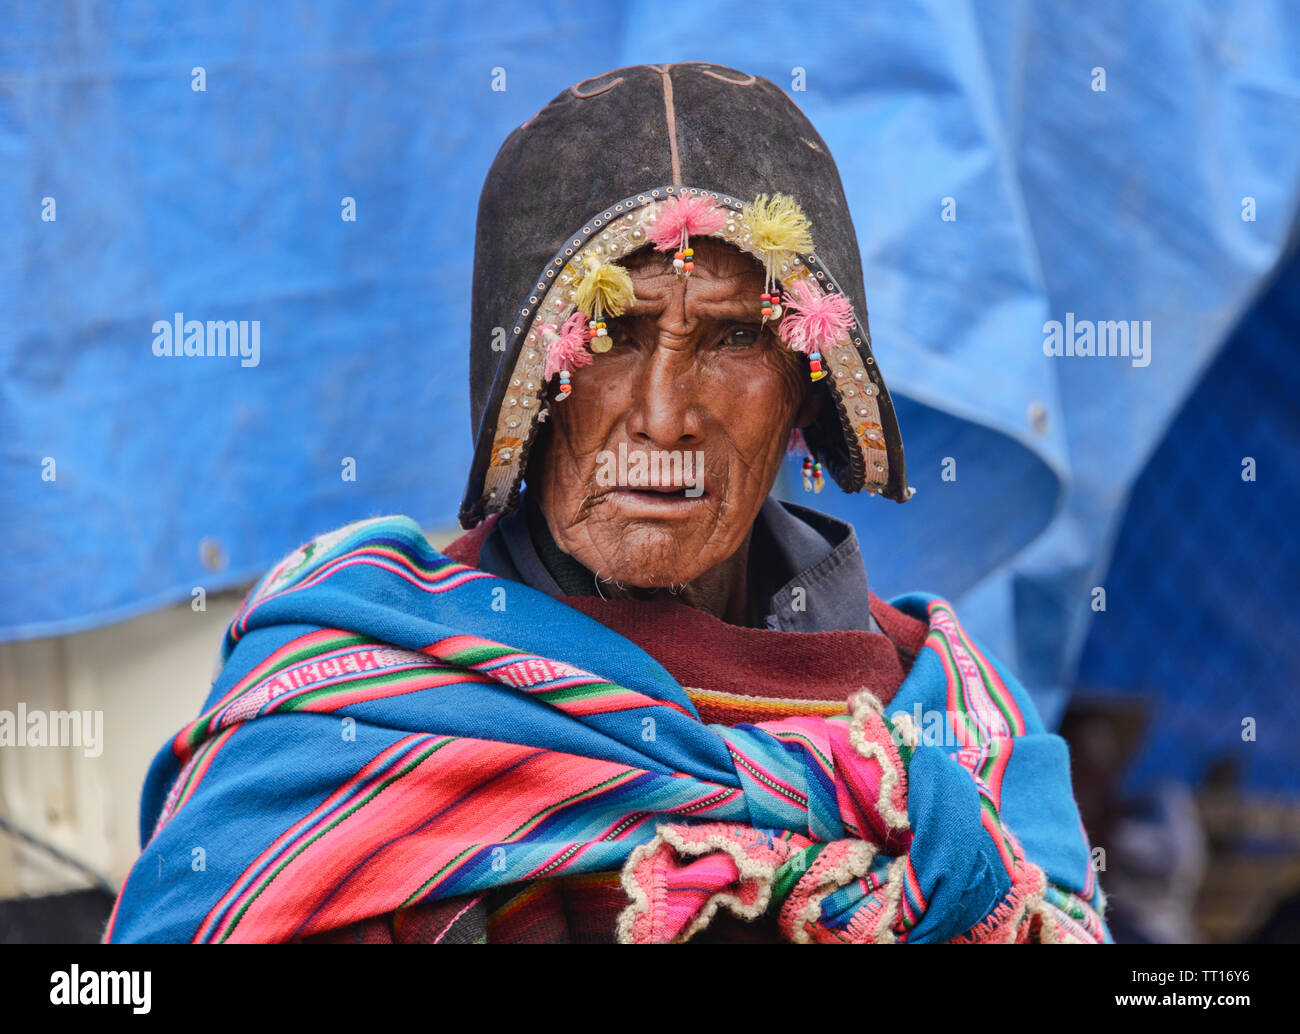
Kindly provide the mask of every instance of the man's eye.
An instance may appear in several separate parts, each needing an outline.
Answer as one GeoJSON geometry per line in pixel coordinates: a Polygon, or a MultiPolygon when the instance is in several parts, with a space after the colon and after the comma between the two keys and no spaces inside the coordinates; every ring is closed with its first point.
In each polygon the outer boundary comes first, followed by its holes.
{"type": "Polygon", "coordinates": [[[721,344],[738,349],[746,349],[752,347],[758,343],[760,335],[759,329],[751,326],[733,328],[722,340],[721,344]]]}

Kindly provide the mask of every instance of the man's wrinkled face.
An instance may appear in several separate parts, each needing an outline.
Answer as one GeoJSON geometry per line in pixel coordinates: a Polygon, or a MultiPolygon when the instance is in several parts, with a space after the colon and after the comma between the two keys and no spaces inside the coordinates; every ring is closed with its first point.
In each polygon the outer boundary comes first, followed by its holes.
{"type": "Polygon", "coordinates": [[[813,406],[805,403],[801,371],[770,325],[762,329],[759,297],[765,287],[759,263],[722,242],[706,238],[693,242],[695,269],[690,279],[680,281],[663,253],[641,252],[627,262],[637,301],[621,318],[608,321],[613,347],[586,367],[572,371],[572,396],[551,407],[552,432],[536,473],[542,509],[558,546],[601,577],[622,585],[647,588],[683,586],[733,556],[742,544],[775,479],[792,426],[808,424],[813,406]],[[648,484],[651,471],[659,471],[658,484],[648,484]]]}

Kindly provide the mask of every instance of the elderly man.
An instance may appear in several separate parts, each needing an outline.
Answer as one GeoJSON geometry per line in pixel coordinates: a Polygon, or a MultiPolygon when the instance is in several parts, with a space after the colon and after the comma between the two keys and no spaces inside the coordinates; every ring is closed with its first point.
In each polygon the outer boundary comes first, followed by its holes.
{"type": "Polygon", "coordinates": [[[488,176],[479,211],[470,367],[476,451],[460,520],[471,531],[440,555],[405,518],[369,520],[316,539],[269,572],[235,615],[223,648],[224,666],[201,715],[157,757],[145,789],[144,856],[125,887],[106,936],[111,940],[566,941],[1109,941],[1061,740],[1046,733],[1022,687],[966,634],[944,601],[916,594],[888,604],[871,594],[854,531],[842,521],[768,497],[790,442],[800,449],[805,488],[820,492],[825,479],[901,502],[909,498],[897,421],[870,346],[856,240],[833,160],[815,129],[773,84],[723,67],[694,64],[621,69],[566,90],[507,140],[488,176]]]}

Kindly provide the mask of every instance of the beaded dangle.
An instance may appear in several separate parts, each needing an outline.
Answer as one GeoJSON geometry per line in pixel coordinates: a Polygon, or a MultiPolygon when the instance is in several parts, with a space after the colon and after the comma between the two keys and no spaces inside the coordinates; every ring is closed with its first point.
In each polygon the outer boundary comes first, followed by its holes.
{"type": "Polygon", "coordinates": [[[801,430],[797,427],[792,430],[787,444],[786,455],[791,458],[802,457],[801,470],[801,478],[804,490],[816,493],[822,492],[825,481],[821,463],[815,460],[811,449],[808,445],[801,430]]]}
{"type": "Polygon", "coordinates": [[[768,319],[780,319],[784,310],[780,302],[780,291],[774,284],[770,290],[766,290],[760,296],[761,312],[764,322],[768,319]]]}
{"type": "Polygon", "coordinates": [[[765,275],[764,289],[760,296],[761,325],[765,325],[768,320],[780,320],[785,310],[781,300],[781,291],[775,275],[775,267],[778,257],[771,252],[767,252],[764,259],[765,275]]]}
{"type": "Polygon", "coordinates": [[[813,459],[811,454],[806,454],[803,460],[801,474],[804,491],[811,491],[815,494],[821,492],[824,487],[824,477],[821,463],[813,459]]]}
{"type": "Polygon", "coordinates": [[[716,234],[726,223],[726,215],[721,208],[708,198],[690,195],[680,195],[669,198],[663,204],[649,238],[658,251],[673,252],[672,267],[682,281],[690,276],[694,268],[694,251],[690,243],[691,236],[716,234]]]}
{"type": "Polygon", "coordinates": [[[574,298],[577,308],[587,317],[587,340],[591,351],[598,354],[608,352],[612,346],[606,323],[606,313],[615,317],[620,316],[634,300],[633,284],[628,273],[623,267],[611,262],[601,262],[590,256],[587,260],[587,272],[574,290],[574,298]]]}
{"type": "Polygon", "coordinates": [[[819,351],[814,350],[809,356],[810,376],[810,381],[815,382],[821,380],[827,375],[822,366],[822,357],[819,351]]]}
{"type": "Polygon", "coordinates": [[[755,247],[762,256],[765,276],[763,291],[760,295],[762,322],[780,319],[784,310],[775,272],[796,254],[810,252],[812,248],[810,224],[797,202],[789,195],[775,194],[770,197],[764,194],[758,197],[745,208],[745,219],[755,247]]]}
{"type": "Polygon", "coordinates": [[[542,330],[547,349],[544,373],[547,381],[559,374],[559,390],[556,402],[566,400],[572,392],[571,370],[592,364],[593,358],[587,346],[586,316],[578,309],[567,319],[562,329],[558,330],[553,324],[547,324],[542,330]]]}
{"type": "Polygon", "coordinates": [[[826,376],[821,348],[837,346],[844,340],[854,321],[851,302],[841,292],[824,292],[807,281],[800,281],[791,286],[786,299],[787,313],[779,328],[779,335],[790,347],[809,356],[810,381],[817,382],[826,376]]]}

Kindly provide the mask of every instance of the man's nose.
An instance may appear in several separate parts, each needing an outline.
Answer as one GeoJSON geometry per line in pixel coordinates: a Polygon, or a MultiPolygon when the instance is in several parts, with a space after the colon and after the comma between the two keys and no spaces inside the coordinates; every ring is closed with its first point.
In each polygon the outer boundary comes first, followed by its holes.
{"type": "Polygon", "coordinates": [[[660,448],[670,448],[699,443],[703,437],[703,420],[699,405],[697,372],[692,350],[661,344],[654,349],[640,371],[628,424],[628,433],[638,442],[660,448]]]}

